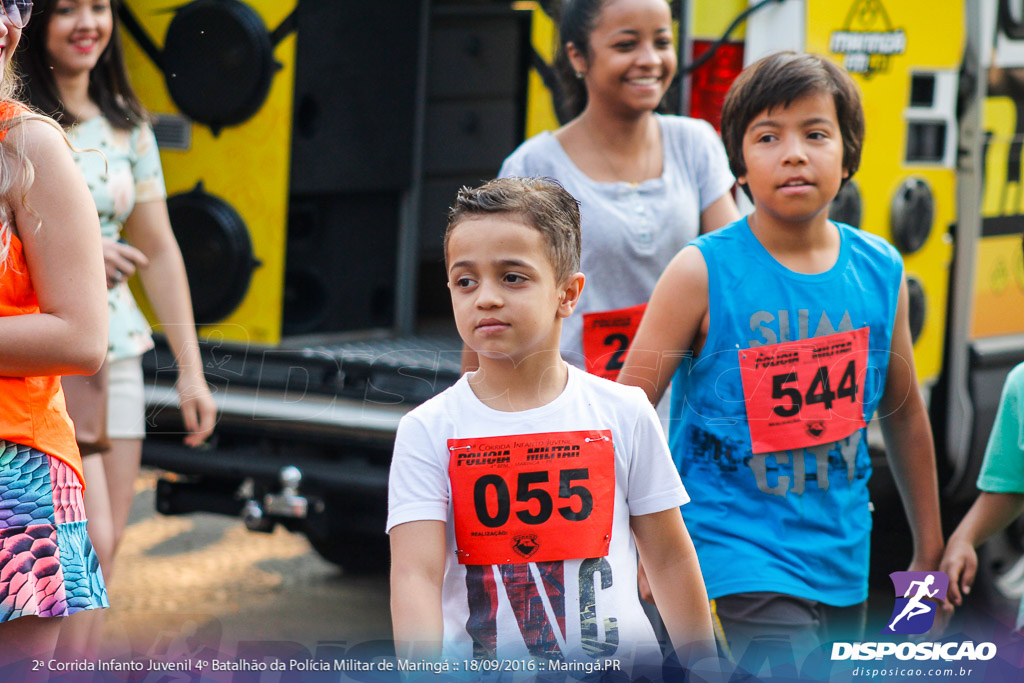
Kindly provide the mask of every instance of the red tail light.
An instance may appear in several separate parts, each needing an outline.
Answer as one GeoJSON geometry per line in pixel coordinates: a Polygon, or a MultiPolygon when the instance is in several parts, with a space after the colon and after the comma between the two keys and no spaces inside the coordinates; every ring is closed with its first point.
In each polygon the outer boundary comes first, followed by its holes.
{"type": "MultiPolygon", "coordinates": [[[[733,81],[742,70],[744,49],[742,42],[724,42],[709,61],[693,72],[691,83],[690,116],[707,120],[718,130],[720,130],[721,112],[725,97],[733,81]]],[[[692,44],[692,57],[694,61],[708,50],[715,41],[707,40],[694,40],[692,44]]]]}

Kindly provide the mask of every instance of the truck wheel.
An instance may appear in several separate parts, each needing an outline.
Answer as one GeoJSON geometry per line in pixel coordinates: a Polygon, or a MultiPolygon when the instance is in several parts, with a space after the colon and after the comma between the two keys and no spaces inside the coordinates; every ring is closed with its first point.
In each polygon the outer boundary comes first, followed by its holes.
{"type": "Polygon", "coordinates": [[[337,530],[337,533],[320,533],[309,529],[306,534],[313,549],[324,559],[343,568],[347,573],[358,574],[378,573],[387,569],[390,562],[390,556],[387,536],[382,534],[372,535],[355,533],[350,530],[337,530]]]}

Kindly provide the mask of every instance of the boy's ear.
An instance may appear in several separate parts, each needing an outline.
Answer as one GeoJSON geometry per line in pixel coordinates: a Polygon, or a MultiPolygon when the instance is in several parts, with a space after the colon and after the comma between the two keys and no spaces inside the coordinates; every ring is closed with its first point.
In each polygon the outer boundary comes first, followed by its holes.
{"type": "Polygon", "coordinates": [[[568,318],[573,312],[578,302],[585,283],[585,277],[583,273],[577,272],[570,276],[566,284],[561,287],[559,304],[557,314],[558,318],[568,318]]]}
{"type": "Polygon", "coordinates": [[[587,74],[587,61],[585,56],[572,41],[565,43],[566,54],[574,71],[578,74],[587,74]]]}

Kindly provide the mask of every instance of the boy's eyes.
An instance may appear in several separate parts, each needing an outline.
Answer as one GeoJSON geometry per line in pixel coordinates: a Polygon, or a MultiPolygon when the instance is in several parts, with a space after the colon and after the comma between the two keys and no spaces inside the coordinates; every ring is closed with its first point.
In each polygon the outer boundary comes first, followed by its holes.
{"type": "MultiPolygon", "coordinates": [[[[527,282],[528,278],[522,274],[516,273],[507,273],[502,276],[502,282],[513,285],[521,284],[527,282]]],[[[453,280],[453,284],[456,288],[463,289],[472,287],[477,284],[477,280],[469,276],[459,276],[453,280]]]]}
{"type": "MultiPolygon", "coordinates": [[[[756,142],[770,143],[775,141],[779,138],[777,135],[770,133],[762,133],[756,137],[756,142]]],[[[813,140],[823,140],[829,137],[828,133],[821,131],[813,131],[807,134],[807,138],[813,140]]]]}

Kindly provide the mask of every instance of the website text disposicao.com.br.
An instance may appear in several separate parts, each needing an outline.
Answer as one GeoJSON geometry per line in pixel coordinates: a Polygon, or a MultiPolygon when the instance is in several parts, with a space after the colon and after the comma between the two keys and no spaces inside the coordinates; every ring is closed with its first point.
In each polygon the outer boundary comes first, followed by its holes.
{"type": "Polygon", "coordinates": [[[996,646],[992,643],[980,643],[976,645],[971,641],[960,643],[951,642],[945,643],[926,642],[914,643],[834,643],[831,660],[874,660],[871,664],[859,665],[851,670],[851,676],[869,679],[876,678],[887,678],[928,677],[948,679],[973,676],[977,667],[972,663],[992,659],[996,653],[996,646]]]}
{"type": "Polygon", "coordinates": [[[852,676],[866,679],[879,678],[896,678],[901,679],[909,677],[934,677],[944,679],[950,679],[958,677],[970,677],[974,672],[974,667],[967,666],[941,667],[936,666],[932,668],[922,667],[918,668],[901,666],[877,667],[859,666],[850,671],[852,676]]]}

